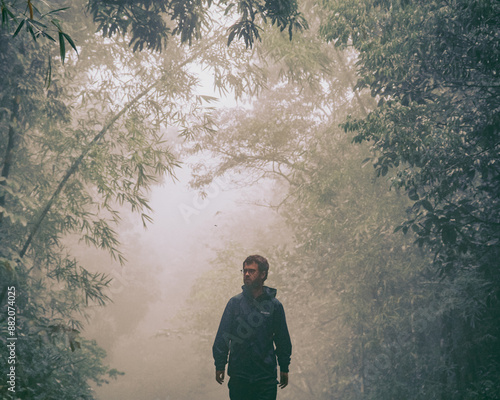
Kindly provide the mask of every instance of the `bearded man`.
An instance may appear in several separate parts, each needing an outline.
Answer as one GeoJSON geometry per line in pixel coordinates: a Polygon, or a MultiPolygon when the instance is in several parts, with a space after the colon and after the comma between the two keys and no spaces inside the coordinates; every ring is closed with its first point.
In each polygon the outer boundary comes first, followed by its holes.
{"type": "Polygon", "coordinates": [[[218,331],[213,346],[213,355],[215,362],[215,379],[220,384],[224,383],[225,367],[228,362],[229,388],[229,395],[231,400],[276,400],[277,392],[277,368],[279,364],[280,374],[279,386],[284,389],[288,384],[288,375],[292,346],[288,330],[283,306],[276,296],[277,290],[263,285],[268,276],[269,266],[268,261],[260,255],[253,255],[246,258],[243,264],[243,281],[242,292],[229,300],[222,316],[218,331]]]}

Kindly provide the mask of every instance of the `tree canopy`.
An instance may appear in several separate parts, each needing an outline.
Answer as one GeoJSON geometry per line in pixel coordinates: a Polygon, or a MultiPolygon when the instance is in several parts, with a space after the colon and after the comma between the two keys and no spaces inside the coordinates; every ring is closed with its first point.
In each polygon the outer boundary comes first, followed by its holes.
{"type": "Polygon", "coordinates": [[[374,154],[372,162],[379,176],[388,176],[390,169],[397,171],[391,180],[394,187],[405,189],[413,204],[400,228],[405,232],[412,230],[417,236],[417,243],[430,249],[434,255],[433,271],[456,283],[456,289],[474,303],[446,312],[444,330],[446,351],[453,374],[454,388],[449,398],[494,398],[496,394],[490,393],[491,371],[498,371],[498,346],[500,278],[497,260],[500,254],[499,159],[500,132],[499,95],[500,50],[499,43],[500,10],[498,2],[484,1],[379,2],[357,0],[345,2],[324,2],[326,17],[322,26],[323,36],[339,48],[354,47],[359,53],[357,88],[368,88],[379,105],[365,118],[350,118],[344,124],[345,131],[356,132],[355,142],[371,141],[374,154]],[[470,278],[478,284],[473,288],[464,282],[470,278]]]}
{"type": "MultiPolygon", "coordinates": [[[[233,17],[233,22],[229,27],[227,40],[228,46],[235,38],[243,39],[246,47],[252,47],[255,40],[260,40],[261,24],[269,23],[276,26],[282,31],[287,29],[291,40],[294,30],[302,30],[307,28],[307,22],[298,10],[297,0],[269,0],[263,3],[258,1],[187,1],[183,0],[165,1],[138,0],[116,1],[103,1],[89,0],[86,7],[103,36],[110,38],[118,34],[126,36],[133,51],[146,49],[160,51],[166,48],[169,38],[179,36],[181,42],[190,44],[210,31],[214,20],[228,16],[233,17]]],[[[75,40],[63,29],[64,11],[72,14],[82,12],[80,3],[75,4],[65,1],[55,1],[49,2],[28,0],[23,2],[11,1],[1,1],[2,28],[11,29],[15,37],[24,29],[35,41],[42,38],[59,43],[60,55],[64,63],[67,42],[76,52],[75,40]]]]}

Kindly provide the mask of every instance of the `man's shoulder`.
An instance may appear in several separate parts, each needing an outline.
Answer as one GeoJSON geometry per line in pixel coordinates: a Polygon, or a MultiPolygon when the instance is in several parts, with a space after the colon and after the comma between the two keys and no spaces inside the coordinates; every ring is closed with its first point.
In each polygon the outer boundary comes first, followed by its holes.
{"type": "Polygon", "coordinates": [[[270,300],[276,304],[282,305],[282,304],[278,298],[274,297],[270,299],[270,300]]]}
{"type": "Polygon", "coordinates": [[[282,303],[275,297],[274,297],[270,299],[271,303],[272,303],[274,308],[279,308],[283,309],[284,308],[282,303]]]}
{"type": "Polygon", "coordinates": [[[280,305],[281,307],[282,303],[278,300],[277,295],[277,289],[269,287],[265,287],[265,292],[267,295],[267,300],[272,302],[275,305],[280,305]]]}

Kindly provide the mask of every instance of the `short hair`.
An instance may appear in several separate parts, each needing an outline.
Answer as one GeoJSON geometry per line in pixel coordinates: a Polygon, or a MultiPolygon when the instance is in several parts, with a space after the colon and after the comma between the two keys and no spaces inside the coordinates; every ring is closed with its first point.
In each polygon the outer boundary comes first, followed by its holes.
{"type": "Polygon", "coordinates": [[[243,267],[253,264],[257,264],[259,272],[265,272],[266,274],[263,280],[264,281],[266,280],[268,276],[269,266],[267,259],[259,255],[251,255],[247,257],[243,263],[243,267]]]}

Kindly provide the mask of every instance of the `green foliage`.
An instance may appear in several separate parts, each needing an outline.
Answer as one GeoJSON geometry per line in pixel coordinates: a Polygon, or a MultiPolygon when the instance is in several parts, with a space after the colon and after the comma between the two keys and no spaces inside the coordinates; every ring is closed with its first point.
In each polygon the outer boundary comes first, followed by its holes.
{"type": "MultiPolygon", "coordinates": [[[[14,364],[16,375],[16,389],[14,398],[22,399],[55,398],[93,398],[92,390],[89,385],[91,381],[99,385],[106,382],[106,376],[115,377],[118,372],[102,364],[106,353],[93,341],[89,341],[79,335],[81,327],[76,314],[82,310],[82,302],[94,300],[101,302],[107,298],[101,291],[109,284],[108,279],[98,274],[90,274],[76,264],[74,260],[62,260],[62,265],[55,266],[48,263],[34,272],[21,262],[13,269],[12,262],[4,260],[0,265],[2,309],[7,310],[7,300],[6,291],[8,287],[15,287],[16,331],[15,364],[3,363],[1,368],[2,374],[7,374],[8,368],[14,364]],[[48,279],[44,278],[45,273],[53,275],[48,279]]],[[[9,334],[5,312],[0,319],[2,354],[6,352],[9,334]]],[[[9,393],[3,381],[0,388],[3,393],[9,393]]]]}
{"type": "Polygon", "coordinates": [[[404,232],[414,231],[418,245],[429,249],[434,256],[433,269],[467,300],[442,314],[443,356],[449,369],[449,375],[441,381],[446,398],[495,398],[496,394],[489,391],[492,383],[490,371],[498,371],[498,350],[500,278],[497,261],[500,254],[499,159],[499,78],[500,52],[498,34],[500,9],[497,2],[481,1],[384,2],[355,0],[348,2],[329,2],[323,4],[327,13],[322,30],[325,37],[340,47],[352,45],[359,53],[359,88],[369,88],[379,106],[364,119],[348,118],[343,127],[348,131],[356,132],[355,142],[370,141],[374,152],[373,164],[379,176],[387,176],[392,168],[396,171],[391,179],[394,187],[405,189],[412,203],[407,218],[399,228],[404,232]]]}
{"type": "Polygon", "coordinates": [[[24,29],[31,37],[35,41],[45,38],[52,42],[59,42],[60,59],[64,65],[66,53],[66,42],[78,53],[76,46],[70,35],[63,31],[61,21],[53,16],[63,12],[69,9],[69,7],[51,8],[48,3],[44,2],[27,0],[20,5],[18,1],[7,1],[3,0],[0,6],[2,17],[1,30],[12,31],[15,38],[24,29]],[[57,35],[58,40],[54,38],[57,35]]]}
{"type": "MultiPolygon", "coordinates": [[[[64,91],[58,78],[51,86],[50,90],[44,89],[46,76],[45,56],[51,47],[47,44],[40,49],[31,41],[18,37],[10,41],[2,31],[0,64],[4,73],[0,101],[2,112],[0,120],[3,134],[0,146],[1,152],[2,180],[0,190],[0,303],[4,312],[0,319],[2,353],[6,351],[8,322],[6,317],[8,287],[14,287],[16,292],[15,306],[16,314],[16,399],[92,397],[89,381],[102,382],[109,369],[103,363],[105,354],[96,344],[80,337],[81,320],[85,305],[104,304],[108,299],[106,294],[109,278],[101,274],[88,271],[68,256],[60,243],[61,237],[71,230],[89,199],[77,182],[68,187],[72,204],[64,207],[64,202],[58,204],[58,211],[47,218],[31,252],[23,259],[18,255],[34,217],[39,211],[57,176],[57,166],[65,149],[63,138],[70,120],[70,109],[63,99],[64,91]]],[[[10,364],[2,363],[2,375],[6,374],[10,364]]],[[[2,393],[7,389],[2,382],[2,393]]]]}
{"type": "MultiPolygon", "coordinates": [[[[105,376],[116,377],[118,373],[103,365],[104,353],[96,344],[85,340],[79,333],[92,308],[108,304],[110,278],[75,259],[65,245],[70,237],[102,249],[121,262],[125,262],[119,247],[117,225],[126,207],[141,214],[144,224],[150,223],[148,196],[150,186],[173,173],[178,164],[174,151],[175,130],[187,134],[211,128],[204,100],[192,94],[197,81],[187,66],[203,54],[202,50],[193,48],[190,55],[176,47],[169,49],[169,57],[161,57],[145,50],[134,55],[123,40],[110,41],[94,36],[86,18],[73,16],[74,36],[82,46],[79,59],[67,58],[66,67],[57,64],[51,67],[51,85],[47,85],[47,55],[54,51],[49,43],[35,43],[29,37],[11,36],[5,31],[0,32],[0,68],[5,75],[1,82],[0,109],[0,166],[1,170],[0,191],[0,304],[4,310],[8,285],[16,287],[19,333],[17,382],[18,398],[94,398],[89,383],[103,384],[105,376]]],[[[5,348],[7,321],[2,315],[2,352],[5,348]]]]}
{"type": "Polygon", "coordinates": [[[494,261],[498,255],[498,187],[497,116],[498,112],[496,46],[491,29],[498,15],[491,3],[434,9],[436,2],[416,5],[412,3],[329,2],[323,32],[338,45],[324,51],[329,58],[316,64],[301,55],[315,50],[316,42],[307,47],[305,37],[299,37],[289,46],[282,46],[282,37],[271,32],[258,50],[264,63],[269,56],[279,63],[267,70],[272,91],[263,93],[250,110],[232,110],[218,119],[220,134],[204,137],[201,147],[218,161],[208,167],[197,165],[194,183],[202,187],[224,173],[237,180],[250,174],[252,183],[275,176],[278,190],[288,189],[276,206],[295,235],[294,247],[269,249],[277,265],[274,279],[284,302],[294,305],[290,315],[295,349],[295,389],[297,398],[333,399],[498,399],[498,270],[494,261]],[[360,76],[358,90],[369,86],[379,105],[362,120],[368,100],[351,86],[349,74],[357,57],[360,76]],[[376,175],[390,180],[397,193],[391,193],[362,166],[362,160],[374,162],[376,175]],[[370,158],[366,146],[355,148],[348,144],[353,138],[356,143],[371,139],[375,156],[370,158]],[[464,42],[489,48],[488,54],[466,50],[464,42]],[[344,120],[344,129],[355,134],[343,135],[336,126],[344,120]],[[470,12],[481,10],[483,17],[470,20],[470,12]],[[446,23],[443,15],[454,11],[458,14],[446,23]],[[359,52],[358,57],[349,47],[352,43],[359,52]],[[401,191],[407,192],[407,200],[397,194],[401,191]],[[407,233],[407,238],[399,236],[398,229],[407,233]],[[288,82],[301,83],[293,88],[288,82]]]}
{"type": "Polygon", "coordinates": [[[236,38],[244,39],[246,47],[251,47],[256,39],[260,39],[258,21],[269,22],[282,30],[287,29],[291,40],[294,30],[301,30],[307,27],[307,23],[298,10],[297,2],[293,0],[269,0],[264,3],[257,1],[219,2],[205,1],[187,1],[183,0],[165,1],[135,0],[118,2],[90,0],[88,7],[103,36],[111,37],[116,34],[131,35],[129,44],[133,47],[134,51],[145,48],[156,51],[160,51],[166,47],[170,36],[180,36],[181,43],[190,43],[202,37],[203,32],[209,33],[212,16],[208,10],[214,3],[218,8],[215,12],[225,16],[232,16],[236,15],[240,18],[228,30],[228,45],[236,38]]]}
{"type": "MultiPolygon", "coordinates": [[[[205,142],[206,147],[214,152],[219,164],[197,180],[200,185],[215,175],[251,172],[254,182],[273,177],[282,184],[277,183],[279,203],[277,207],[294,236],[294,241],[283,248],[273,236],[260,238],[266,245],[265,254],[272,258],[272,273],[269,284],[278,288],[280,298],[286,306],[294,347],[292,369],[294,390],[283,394],[286,398],[345,399],[375,398],[378,391],[380,398],[427,398],[432,389],[420,390],[421,380],[413,384],[401,385],[413,374],[419,374],[426,364],[441,365],[436,350],[439,346],[439,336],[435,334],[435,313],[425,313],[435,305],[429,298],[438,282],[430,281],[428,286],[420,286],[430,279],[424,275],[427,257],[393,232],[405,210],[405,200],[374,182],[371,171],[360,167],[366,152],[354,147],[329,118],[320,119],[311,104],[292,96],[290,87],[265,93],[253,110],[239,113],[232,112],[220,134],[205,142]],[[432,331],[433,335],[420,347],[415,344],[416,338],[432,331]],[[416,362],[413,355],[416,351],[426,361],[416,362]],[[416,309],[422,317],[414,317],[416,309]],[[391,363],[383,363],[389,356],[391,363]]],[[[246,254],[232,244],[219,252],[215,271],[200,278],[193,293],[194,310],[202,307],[192,320],[201,335],[213,336],[216,322],[206,320],[223,307],[223,294],[230,292],[236,253],[246,254]]]]}
{"type": "Polygon", "coordinates": [[[149,49],[156,51],[162,50],[165,46],[169,36],[172,33],[161,14],[166,13],[169,9],[169,3],[162,1],[157,2],[149,1],[127,1],[118,3],[109,1],[90,1],[88,5],[91,14],[99,29],[105,37],[111,37],[119,33],[125,34],[130,31],[131,36],[129,44],[135,50],[143,50],[145,46],[149,49]]]}
{"type": "MultiPolygon", "coordinates": [[[[195,95],[194,90],[198,82],[189,65],[197,60],[217,70],[217,85],[222,91],[235,90],[241,94],[251,87],[258,91],[264,82],[255,71],[245,74],[239,66],[251,56],[241,43],[231,46],[231,58],[220,57],[227,52],[227,38],[222,30],[212,32],[208,43],[194,43],[189,50],[179,45],[170,47],[161,55],[145,48],[134,53],[129,47],[129,39],[114,36],[112,40],[94,35],[91,21],[70,12],[64,20],[72,26],[71,36],[79,46],[79,58],[67,57],[65,68],[58,64],[52,65],[49,59],[62,54],[49,43],[35,43],[31,38],[19,34],[14,37],[4,30],[0,42],[0,67],[5,76],[1,83],[0,108],[0,124],[2,135],[0,143],[0,255],[2,263],[0,282],[0,300],[3,308],[8,285],[14,285],[18,292],[18,332],[24,336],[17,349],[19,364],[30,363],[18,371],[20,398],[94,398],[89,383],[103,384],[106,376],[115,377],[120,373],[103,365],[104,353],[95,343],[86,341],[80,334],[84,320],[92,314],[92,308],[108,304],[110,278],[72,256],[66,243],[77,240],[106,251],[119,262],[125,262],[119,246],[117,226],[126,207],[140,214],[145,225],[151,221],[148,197],[150,187],[166,176],[174,177],[174,170],[179,164],[176,153],[177,133],[187,138],[213,132],[213,122],[210,116],[212,97],[195,95]],[[233,70],[241,70],[240,74],[228,76],[233,70]]],[[[6,320],[1,320],[2,332],[7,329],[6,320]]]]}
{"type": "MultiPolygon", "coordinates": [[[[353,147],[337,125],[349,110],[358,110],[359,105],[353,102],[347,66],[328,48],[318,63],[303,55],[323,48],[311,38],[297,37],[290,47],[283,46],[283,38],[276,32],[269,33],[260,54],[278,58],[278,72],[270,68],[269,76],[277,80],[272,90],[264,91],[251,109],[229,111],[218,118],[219,134],[204,137],[200,147],[218,162],[207,168],[200,163],[196,168],[194,183],[202,187],[219,175],[231,176],[241,184],[258,183],[265,179],[276,180],[275,207],[286,220],[295,240],[280,247],[273,236],[263,238],[274,267],[269,283],[277,287],[287,310],[295,350],[292,358],[293,392],[284,393],[285,398],[346,399],[368,398],[378,391],[388,398],[423,398],[430,392],[418,390],[421,382],[395,389],[413,373],[418,374],[425,364],[416,363],[411,354],[416,351],[413,342],[418,333],[412,331],[412,309],[416,297],[425,298],[435,287],[419,288],[427,257],[392,232],[404,215],[405,201],[374,181],[371,171],[361,168],[361,160],[366,157],[366,150],[353,147]],[[405,367],[402,371],[392,364],[379,366],[379,360],[389,356],[405,367]],[[387,376],[390,372],[394,378],[388,382],[387,376]],[[413,290],[415,295],[407,296],[408,290],[413,290]],[[389,389],[395,394],[388,397],[389,389]]],[[[227,276],[214,287],[205,277],[201,278],[192,300],[204,305],[204,326],[199,322],[198,329],[215,329],[205,316],[214,314],[214,300],[229,290],[226,281],[234,248],[222,249],[217,265],[224,265],[216,276],[227,276]]],[[[429,346],[418,349],[436,364],[435,350],[439,345],[439,336],[433,336],[429,346]]],[[[422,309],[429,305],[423,301],[414,308],[422,309]]]]}

